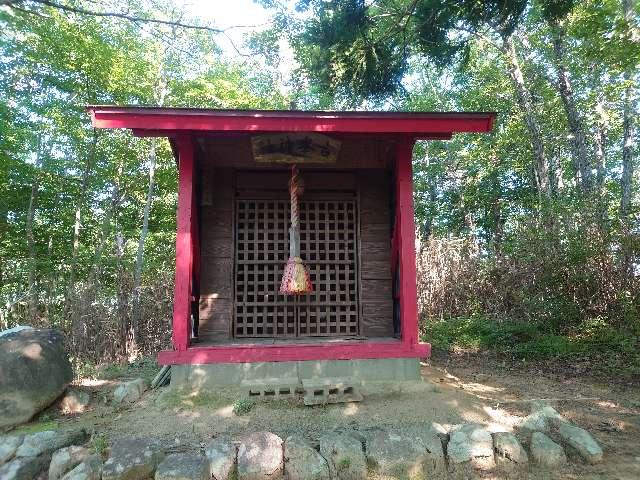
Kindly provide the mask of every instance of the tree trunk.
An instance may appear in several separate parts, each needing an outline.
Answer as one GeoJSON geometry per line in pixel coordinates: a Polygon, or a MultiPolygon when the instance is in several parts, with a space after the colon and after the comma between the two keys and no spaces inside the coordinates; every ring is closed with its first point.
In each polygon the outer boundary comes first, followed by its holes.
{"type": "Polygon", "coordinates": [[[599,194],[602,195],[604,192],[604,184],[606,173],[606,157],[605,153],[606,137],[606,115],[603,96],[599,93],[596,108],[596,110],[598,117],[596,128],[594,134],[595,155],[597,176],[596,177],[596,186],[599,194]]]}
{"type": "Polygon", "coordinates": [[[82,225],[82,211],[85,206],[90,175],[95,161],[97,142],[97,130],[93,128],[92,140],[86,157],[81,180],[80,191],[76,202],[74,226],[69,281],[65,302],[67,315],[70,320],[70,330],[73,336],[77,336],[76,328],[77,328],[78,313],[74,307],[77,306],[78,295],[77,294],[76,277],[78,254],[80,243],[80,233],[82,225]]]}
{"type": "Polygon", "coordinates": [[[558,76],[556,86],[563,103],[569,129],[571,136],[571,149],[573,160],[574,168],[578,177],[578,182],[585,191],[591,190],[592,184],[592,179],[591,170],[583,121],[577,109],[569,75],[565,62],[565,58],[564,43],[565,33],[562,27],[558,24],[552,21],[548,21],[553,46],[554,60],[554,67],[558,76]]]}
{"type": "Polygon", "coordinates": [[[44,140],[40,137],[34,172],[34,177],[32,185],[26,221],[26,235],[29,259],[28,266],[28,319],[31,324],[34,324],[37,317],[37,312],[38,294],[36,286],[36,272],[37,268],[35,239],[33,227],[39,192],[39,170],[42,164],[44,155],[44,140]]]}
{"type": "Polygon", "coordinates": [[[551,197],[551,184],[549,176],[550,172],[548,160],[546,159],[544,149],[544,144],[540,127],[535,115],[533,103],[530,92],[526,84],[518,59],[514,43],[511,36],[503,37],[502,51],[505,56],[508,68],[510,78],[516,93],[516,98],[518,106],[523,116],[529,135],[534,158],[534,178],[537,189],[540,195],[544,197],[551,197]]]}
{"type": "Polygon", "coordinates": [[[143,265],[145,241],[148,233],[148,223],[149,217],[153,203],[155,182],[156,155],[157,141],[152,139],[149,157],[149,182],[145,207],[143,217],[143,223],[139,239],[134,276],[132,319],[132,327],[134,334],[134,339],[137,343],[139,332],[140,314],[140,295],[141,277],[143,265]]]}
{"type": "MultiPolygon", "coordinates": [[[[149,182],[146,201],[143,216],[143,223],[140,234],[138,245],[134,275],[133,296],[133,303],[131,323],[131,340],[135,347],[138,343],[139,338],[140,310],[140,294],[141,278],[143,266],[145,241],[148,233],[148,221],[152,206],[154,197],[157,144],[157,139],[152,139],[149,155],[149,182]]],[[[158,82],[156,86],[156,95],[157,105],[163,106],[167,89],[167,81],[165,69],[165,65],[168,48],[163,54],[159,67],[158,76],[158,82]]],[[[175,28],[173,32],[175,37],[175,28]]]]}
{"type": "Polygon", "coordinates": [[[120,158],[115,177],[113,180],[113,188],[111,196],[109,208],[105,212],[103,220],[99,239],[94,254],[94,258],[89,279],[90,284],[96,286],[100,283],[102,271],[102,256],[107,245],[112,222],[117,216],[121,200],[120,182],[124,167],[122,158],[120,158]]]}
{"type": "Polygon", "coordinates": [[[73,294],[75,287],[75,281],[77,261],[80,239],[79,241],[81,226],[81,216],[82,210],[85,206],[87,189],[91,172],[95,159],[97,143],[97,130],[93,129],[92,139],[88,154],[85,159],[85,163],[82,175],[80,191],[77,201],[75,212],[75,217],[73,239],[69,286],[69,294],[73,294]]]}
{"type": "MultiPolygon", "coordinates": [[[[633,275],[632,268],[632,258],[631,249],[628,245],[630,233],[632,227],[630,218],[634,169],[633,159],[634,137],[634,130],[633,119],[634,115],[633,94],[634,94],[632,72],[627,70],[624,74],[624,80],[626,84],[623,101],[623,136],[622,159],[622,173],[620,182],[621,190],[621,196],[619,213],[623,235],[622,256],[623,267],[629,276],[633,275]]],[[[631,37],[635,34],[632,6],[630,0],[624,0],[623,5],[625,21],[631,37]]]]}

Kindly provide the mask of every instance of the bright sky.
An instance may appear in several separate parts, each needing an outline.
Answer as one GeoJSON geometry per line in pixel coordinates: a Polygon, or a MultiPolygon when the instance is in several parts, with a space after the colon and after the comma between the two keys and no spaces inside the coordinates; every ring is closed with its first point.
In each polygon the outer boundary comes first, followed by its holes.
{"type": "MultiPolygon", "coordinates": [[[[189,16],[212,24],[219,28],[225,28],[233,26],[248,26],[253,28],[235,28],[228,31],[227,35],[239,50],[243,52],[247,50],[243,46],[246,34],[254,30],[258,30],[262,27],[268,27],[272,12],[264,9],[252,0],[181,0],[189,16]]],[[[283,78],[287,79],[293,67],[293,55],[287,43],[281,43],[279,71],[283,78]]],[[[219,35],[217,40],[225,55],[234,58],[238,58],[237,53],[230,41],[223,35],[219,35]]]]}
{"type": "MultiPolygon", "coordinates": [[[[220,28],[225,28],[238,25],[257,26],[267,24],[270,17],[270,13],[252,0],[183,0],[187,11],[191,16],[211,23],[220,28]]],[[[243,34],[248,32],[252,29],[231,29],[228,34],[239,48],[242,44],[243,40],[243,34]]],[[[225,49],[225,53],[235,53],[229,42],[224,40],[224,35],[219,38],[221,47],[225,49]]]]}

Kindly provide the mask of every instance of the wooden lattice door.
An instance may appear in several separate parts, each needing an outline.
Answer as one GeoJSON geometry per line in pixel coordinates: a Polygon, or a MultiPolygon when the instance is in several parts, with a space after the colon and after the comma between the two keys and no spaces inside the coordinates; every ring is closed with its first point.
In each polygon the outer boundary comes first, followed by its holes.
{"type": "Polygon", "coordinates": [[[276,338],[330,336],[355,336],[359,334],[357,238],[357,206],[355,200],[311,200],[300,202],[301,255],[309,269],[315,293],[299,297],[284,296],[278,293],[283,268],[288,256],[289,203],[285,200],[251,200],[239,199],[236,205],[235,305],[234,336],[238,338],[249,337],[276,338]]]}

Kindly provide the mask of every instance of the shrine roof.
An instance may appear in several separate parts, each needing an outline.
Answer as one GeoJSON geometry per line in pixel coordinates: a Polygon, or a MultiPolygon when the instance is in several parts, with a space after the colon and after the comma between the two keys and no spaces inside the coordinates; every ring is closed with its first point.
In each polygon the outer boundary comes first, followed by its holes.
{"type": "Polygon", "coordinates": [[[301,132],[360,134],[386,134],[408,136],[418,139],[448,139],[453,133],[474,132],[488,132],[493,128],[496,112],[410,112],[388,111],[312,111],[290,110],[234,110],[140,106],[118,106],[93,105],[86,107],[91,115],[93,126],[97,128],[130,128],[136,136],[146,136],[173,137],[184,134],[224,133],[301,132]]]}

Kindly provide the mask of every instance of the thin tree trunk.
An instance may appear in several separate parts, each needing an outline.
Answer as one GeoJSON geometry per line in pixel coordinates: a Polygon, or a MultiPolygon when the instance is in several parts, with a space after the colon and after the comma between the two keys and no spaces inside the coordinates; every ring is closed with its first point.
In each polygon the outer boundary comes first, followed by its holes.
{"type": "Polygon", "coordinates": [[[549,163],[545,155],[543,139],[540,126],[535,116],[534,108],[531,94],[526,84],[518,59],[516,50],[511,36],[503,38],[502,50],[506,59],[510,78],[516,92],[516,98],[518,106],[523,116],[529,135],[534,157],[534,178],[537,189],[540,195],[546,197],[551,197],[551,184],[549,176],[550,172],[549,163]]]}
{"type": "Polygon", "coordinates": [[[598,115],[597,125],[594,134],[595,155],[597,176],[596,177],[596,186],[598,191],[601,196],[604,192],[604,184],[606,172],[606,157],[605,153],[606,135],[606,116],[603,96],[599,93],[596,107],[596,111],[598,115]]]}
{"type": "Polygon", "coordinates": [[[143,223],[139,239],[134,276],[132,319],[132,326],[135,342],[138,340],[140,317],[140,294],[141,278],[143,265],[145,241],[148,233],[148,223],[149,217],[153,203],[155,183],[156,153],[157,143],[153,138],[150,150],[149,159],[149,183],[143,217],[143,223]]]}
{"type": "MultiPolygon", "coordinates": [[[[634,142],[634,131],[633,118],[634,114],[633,101],[633,97],[634,91],[632,83],[632,74],[629,70],[624,73],[624,80],[626,84],[623,101],[623,136],[622,159],[622,173],[620,182],[621,190],[621,196],[619,213],[621,224],[623,237],[622,255],[623,267],[629,276],[632,274],[632,260],[631,249],[627,244],[631,229],[631,220],[630,216],[634,170],[633,154],[634,142]]],[[[623,5],[624,17],[631,36],[635,35],[635,29],[633,23],[633,10],[630,0],[624,0],[623,5]]]]}
{"type": "Polygon", "coordinates": [[[90,176],[95,160],[97,144],[97,130],[93,128],[92,139],[88,152],[86,156],[81,180],[80,191],[76,203],[74,225],[72,249],[70,264],[69,284],[68,285],[65,301],[66,316],[70,321],[70,329],[73,338],[83,338],[83,336],[77,332],[79,316],[82,315],[83,308],[78,310],[78,300],[76,280],[78,255],[80,244],[80,233],[82,225],[82,211],[85,206],[90,176]]]}
{"type": "Polygon", "coordinates": [[[571,149],[575,171],[578,177],[578,181],[584,191],[592,188],[592,178],[584,126],[583,121],[577,109],[569,75],[565,62],[565,54],[564,45],[565,33],[562,27],[553,21],[548,22],[550,30],[554,56],[554,65],[557,75],[557,80],[556,87],[559,93],[563,103],[569,129],[571,136],[571,149]]]}
{"type": "MultiPolygon", "coordinates": [[[[8,232],[8,224],[7,220],[8,210],[8,206],[4,202],[0,202],[0,238],[7,238],[8,232]]],[[[5,262],[4,251],[0,252],[0,292],[4,285],[4,269],[5,271],[4,262],[5,262]]]]}
{"type": "Polygon", "coordinates": [[[634,167],[633,162],[633,127],[631,97],[632,94],[630,85],[625,89],[623,111],[623,138],[622,161],[621,192],[620,214],[621,218],[625,218],[630,214],[629,209],[631,204],[632,192],[632,184],[634,167]]]}
{"type": "Polygon", "coordinates": [[[623,238],[623,243],[621,251],[622,255],[622,262],[624,271],[631,276],[632,266],[632,259],[631,250],[628,245],[631,228],[631,220],[630,216],[634,167],[633,162],[633,136],[632,109],[631,101],[632,89],[630,85],[625,90],[623,108],[623,137],[622,160],[622,173],[620,182],[621,188],[621,196],[619,213],[623,238]]]}
{"type": "Polygon", "coordinates": [[[91,144],[87,155],[85,159],[85,163],[82,175],[80,192],[77,201],[75,212],[75,217],[73,239],[71,264],[70,269],[69,294],[73,294],[75,290],[76,272],[77,260],[80,241],[81,219],[82,210],[85,206],[87,189],[91,172],[95,159],[97,143],[98,138],[96,128],[93,131],[91,144]]]}
{"type": "MultiPolygon", "coordinates": [[[[152,139],[149,155],[149,182],[146,201],[143,216],[143,223],[140,234],[136,259],[136,263],[134,273],[133,298],[133,303],[131,323],[131,335],[134,348],[139,342],[139,327],[141,314],[140,309],[140,297],[141,279],[143,266],[145,242],[148,232],[148,221],[152,206],[154,197],[157,144],[157,139],[152,139]]],[[[164,63],[166,60],[167,50],[165,50],[160,65],[158,75],[158,81],[156,95],[158,105],[163,106],[166,94],[167,82],[165,76],[164,63]]]]}
{"type": "MultiPolygon", "coordinates": [[[[118,355],[128,353],[128,347],[129,320],[128,311],[127,288],[127,282],[125,278],[125,271],[123,263],[124,251],[126,242],[121,232],[118,211],[114,208],[112,218],[114,225],[115,232],[114,239],[114,251],[116,262],[116,307],[118,323],[117,331],[119,335],[118,342],[118,346],[123,348],[114,349],[114,353],[118,355]]],[[[118,206],[120,195],[120,182],[123,169],[122,160],[119,165],[118,172],[114,182],[114,189],[113,198],[118,199],[118,206]]]]}
{"type": "MultiPolygon", "coordinates": [[[[623,136],[621,190],[620,216],[624,219],[628,216],[631,203],[632,184],[634,167],[633,164],[633,149],[634,145],[633,124],[633,108],[632,99],[633,95],[632,76],[630,70],[624,73],[625,88],[623,100],[623,136]]],[[[623,0],[623,9],[624,17],[631,36],[634,33],[632,3],[630,0],[623,0]]]]}
{"type": "Polygon", "coordinates": [[[35,239],[33,227],[39,192],[39,170],[42,164],[44,155],[44,141],[40,137],[34,172],[34,177],[32,185],[26,221],[26,235],[29,259],[28,276],[28,319],[31,324],[34,324],[37,316],[37,310],[38,294],[36,286],[36,271],[37,267],[35,239]]]}

